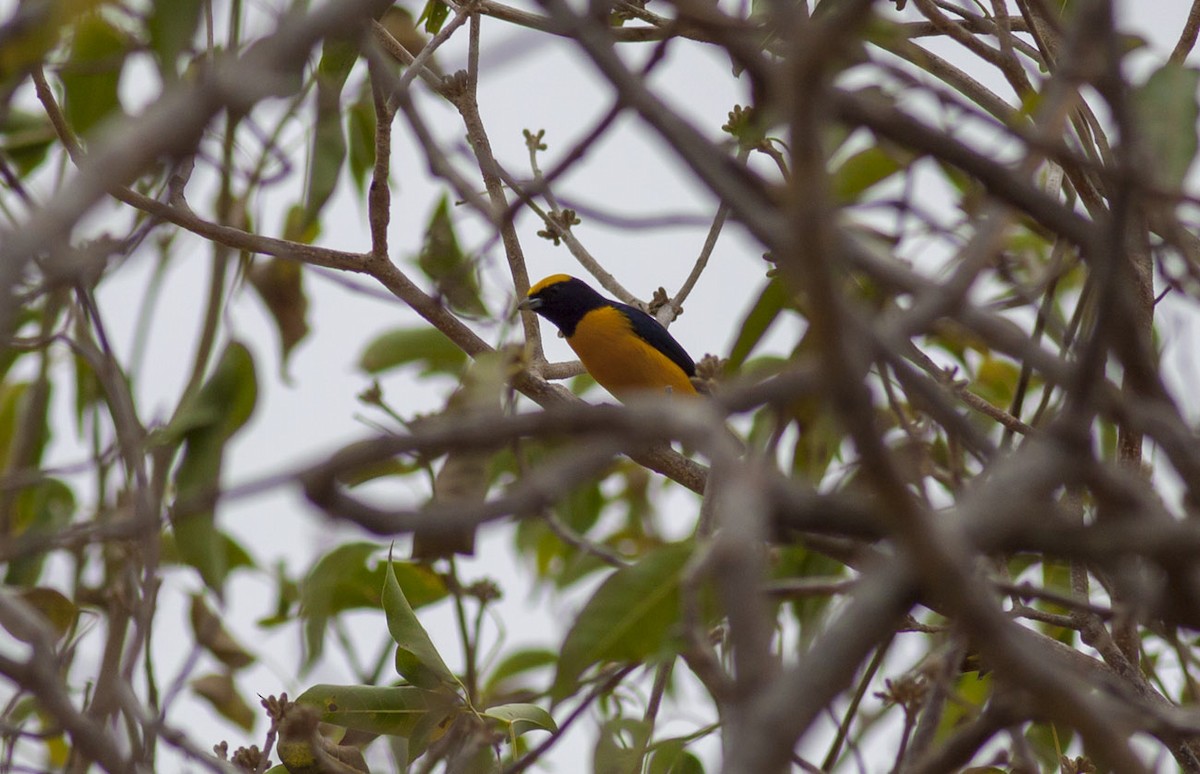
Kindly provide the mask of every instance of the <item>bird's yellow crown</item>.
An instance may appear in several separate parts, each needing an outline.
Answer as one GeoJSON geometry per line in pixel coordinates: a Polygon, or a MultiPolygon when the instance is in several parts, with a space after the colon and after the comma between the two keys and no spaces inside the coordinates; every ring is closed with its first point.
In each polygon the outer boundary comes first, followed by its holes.
{"type": "Polygon", "coordinates": [[[572,276],[565,274],[555,274],[546,277],[538,282],[529,289],[527,296],[533,296],[550,286],[556,284],[574,279],[572,276]]]}

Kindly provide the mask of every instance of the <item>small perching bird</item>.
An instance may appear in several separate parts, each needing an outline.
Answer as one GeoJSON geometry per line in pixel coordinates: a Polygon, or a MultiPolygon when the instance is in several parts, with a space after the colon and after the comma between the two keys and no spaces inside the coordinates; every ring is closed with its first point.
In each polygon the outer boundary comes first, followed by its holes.
{"type": "Polygon", "coordinates": [[[560,330],[591,376],[617,398],[624,400],[638,393],[666,392],[695,396],[698,392],[692,382],[696,369],[694,362],[684,349],[658,321],[642,310],[604,297],[583,281],[565,274],[556,274],[547,277],[532,286],[518,308],[533,311],[550,321],[560,330]]]}

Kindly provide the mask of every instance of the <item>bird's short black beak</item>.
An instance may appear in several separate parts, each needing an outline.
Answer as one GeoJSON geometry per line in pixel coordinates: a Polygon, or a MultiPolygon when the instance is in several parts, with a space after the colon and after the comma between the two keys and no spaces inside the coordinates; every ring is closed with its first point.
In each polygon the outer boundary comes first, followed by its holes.
{"type": "Polygon", "coordinates": [[[535,311],[543,305],[543,301],[541,298],[533,297],[527,297],[516,306],[520,310],[535,311]]]}

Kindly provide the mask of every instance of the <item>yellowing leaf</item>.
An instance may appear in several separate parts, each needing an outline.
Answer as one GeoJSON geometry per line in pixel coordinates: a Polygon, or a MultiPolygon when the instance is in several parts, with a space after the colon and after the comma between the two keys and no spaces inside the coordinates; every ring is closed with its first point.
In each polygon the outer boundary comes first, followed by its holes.
{"type": "Polygon", "coordinates": [[[454,697],[443,692],[427,690],[413,686],[380,687],[372,686],[343,686],[320,684],[308,689],[296,699],[297,703],[314,707],[319,713],[322,721],[347,728],[373,733],[409,737],[429,715],[444,720],[453,710],[457,703],[454,697]]]}
{"type": "Polygon", "coordinates": [[[257,262],[248,274],[250,282],[268,309],[279,333],[282,365],[282,369],[286,372],[288,359],[295,346],[307,336],[309,329],[307,320],[308,300],[304,290],[302,266],[298,262],[276,257],[257,262]]]}
{"type": "Polygon", "coordinates": [[[191,688],[199,696],[207,701],[219,714],[247,731],[252,730],[256,719],[256,713],[236,689],[231,673],[211,674],[200,677],[191,682],[191,688]]]}

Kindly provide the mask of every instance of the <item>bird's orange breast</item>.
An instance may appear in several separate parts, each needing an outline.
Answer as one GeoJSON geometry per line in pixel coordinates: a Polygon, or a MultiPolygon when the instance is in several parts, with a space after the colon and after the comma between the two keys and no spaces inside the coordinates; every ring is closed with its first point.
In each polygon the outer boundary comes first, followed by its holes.
{"type": "Polygon", "coordinates": [[[672,360],[636,334],[629,319],[618,308],[602,307],[588,312],[580,319],[573,334],[567,341],[595,380],[618,398],[623,399],[640,391],[696,395],[696,391],[687,374],[672,360]]]}

